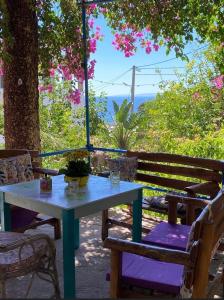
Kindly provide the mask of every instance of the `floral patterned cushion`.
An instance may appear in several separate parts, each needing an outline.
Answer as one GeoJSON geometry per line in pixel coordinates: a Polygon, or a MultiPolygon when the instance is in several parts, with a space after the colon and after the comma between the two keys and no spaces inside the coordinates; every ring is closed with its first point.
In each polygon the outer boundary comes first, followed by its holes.
{"type": "Polygon", "coordinates": [[[18,182],[29,181],[34,179],[30,154],[25,154],[16,157],[16,166],[17,170],[18,182]]]}
{"type": "Polygon", "coordinates": [[[10,184],[27,181],[34,179],[32,168],[31,159],[30,154],[23,154],[25,155],[21,155],[13,157],[8,158],[0,159],[0,185],[10,184]]]}
{"type": "Polygon", "coordinates": [[[0,160],[0,185],[4,185],[8,183],[7,168],[5,162],[0,160]]]}
{"type": "Polygon", "coordinates": [[[120,179],[122,180],[129,181],[133,181],[135,178],[137,170],[137,157],[119,157],[121,158],[112,159],[108,159],[108,162],[109,170],[119,170],[120,172],[120,179]]]}

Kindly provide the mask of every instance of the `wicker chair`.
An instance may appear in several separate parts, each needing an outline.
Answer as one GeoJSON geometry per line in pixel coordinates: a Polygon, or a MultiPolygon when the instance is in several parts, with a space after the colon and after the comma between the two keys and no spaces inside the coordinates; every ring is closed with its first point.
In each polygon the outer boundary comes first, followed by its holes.
{"type": "Polygon", "coordinates": [[[0,298],[6,298],[6,281],[9,279],[24,276],[30,273],[32,274],[25,297],[28,296],[35,274],[40,278],[53,284],[54,290],[54,298],[60,298],[60,294],[58,278],[55,262],[55,257],[56,251],[53,243],[48,236],[44,234],[30,235],[22,233],[8,232],[0,232],[0,298]]]}

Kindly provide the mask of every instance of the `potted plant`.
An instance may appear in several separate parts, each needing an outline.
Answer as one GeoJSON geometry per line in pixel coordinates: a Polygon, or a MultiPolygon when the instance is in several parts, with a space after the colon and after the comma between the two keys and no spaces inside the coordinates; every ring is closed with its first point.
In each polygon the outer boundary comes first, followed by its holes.
{"type": "Polygon", "coordinates": [[[72,152],[68,152],[63,155],[67,163],[65,168],[60,169],[58,173],[66,175],[65,176],[64,181],[70,183],[68,182],[78,181],[78,186],[83,186],[87,183],[88,179],[88,175],[90,174],[91,170],[90,165],[88,160],[89,154],[90,153],[86,150],[77,150],[72,152]]]}

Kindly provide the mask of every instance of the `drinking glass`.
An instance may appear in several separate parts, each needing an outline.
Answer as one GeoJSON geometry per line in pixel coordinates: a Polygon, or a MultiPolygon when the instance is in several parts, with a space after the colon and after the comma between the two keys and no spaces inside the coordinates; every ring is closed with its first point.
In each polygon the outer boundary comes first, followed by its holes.
{"type": "Polygon", "coordinates": [[[110,171],[110,180],[112,184],[118,184],[120,181],[120,171],[118,170],[114,170],[110,171]]]}

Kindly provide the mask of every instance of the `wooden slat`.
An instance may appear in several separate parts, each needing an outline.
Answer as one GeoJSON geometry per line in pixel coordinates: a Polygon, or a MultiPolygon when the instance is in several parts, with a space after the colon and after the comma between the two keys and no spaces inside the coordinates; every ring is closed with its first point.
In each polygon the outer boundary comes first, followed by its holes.
{"type": "Polygon", "coordinates": [[[149,183],[154,184],[161,186],[166,186],[164,187],[172,188],[180,190],[184,190],[187,186],[190,186],[196,184],[195,182],[190,182],[176,179],[172,179],[160,177],[159,176],[137,173],[136,177],[136,181],[137,180],[149,183]]]}
{"type": "Polygon", "coordinates": [[[221,173],[220,175],[217,171],[213,171],[200,168],[185,167],[177,166],[173,166],[155,163],[141,162],[140,160],[138,163],[138,170],[148,171],[161,173],[191,177],[205,180],[212,181],[221,182],[222,178],[221,173]]]}
{"type": "Polygon", "coordinates": [[[144,152],[137,152],[127,151],[126,155],[129,157],[136,157],[141,160],[151,161],[162,162],[172,163],[188,165],[210,169],[220,171],[224,171],[224,161],[220,160],[207,159],[203,158],[199,158],[182,155],[173,154],[167,153],[158,153],[148,152],[150,153],[144,152]]]}

